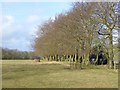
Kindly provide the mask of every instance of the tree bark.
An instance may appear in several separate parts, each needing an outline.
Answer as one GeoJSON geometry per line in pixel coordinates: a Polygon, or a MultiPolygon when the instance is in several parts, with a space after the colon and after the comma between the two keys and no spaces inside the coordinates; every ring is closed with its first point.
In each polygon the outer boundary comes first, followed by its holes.
{"type": "Polygon", "coordinates": [[[113,69],[114,65],[114,59],[113,61],[114,56],[113,49],[113,40],[111,39],[113,39],[112,35],[112,31],[109,38],[110,40],[109,48],[110,46],[109,51],[109,68],[113,69]]]}

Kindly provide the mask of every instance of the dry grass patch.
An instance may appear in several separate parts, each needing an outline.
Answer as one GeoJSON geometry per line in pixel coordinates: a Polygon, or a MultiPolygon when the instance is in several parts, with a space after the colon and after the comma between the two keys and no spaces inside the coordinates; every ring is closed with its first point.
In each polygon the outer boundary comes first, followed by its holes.
{"type": "Polygon", "coordinates": [[[115,70],[105,69],[101,66],[98,68],[94,69],[90,69],[74,70],[69,69],[68,64],[69,63],[63,62],[46,62],[44,61],[36,63],[33,61],[27,62],[29,61],[23,61],[17,60],[19,61],[3,61],[4,64],[2,66],[2,79],[3,79],[2,83],[3,88],[41,88],[117,88],[118,86],[118,72],[113,71],[115,70]]]}

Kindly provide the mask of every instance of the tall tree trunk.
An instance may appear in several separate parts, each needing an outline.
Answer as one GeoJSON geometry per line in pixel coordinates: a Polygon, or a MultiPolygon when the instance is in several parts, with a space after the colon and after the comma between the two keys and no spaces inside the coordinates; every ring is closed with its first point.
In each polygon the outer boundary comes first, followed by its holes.
{"type": "Polygon", "coordinates": [[[113,68],[114,66],[114,62],[113,57],[114,59],[113,46],[113,42],[112,31],[109,38],[110,39],[109,48],[110,46],[109,51],[109,68],[113,68]]]}

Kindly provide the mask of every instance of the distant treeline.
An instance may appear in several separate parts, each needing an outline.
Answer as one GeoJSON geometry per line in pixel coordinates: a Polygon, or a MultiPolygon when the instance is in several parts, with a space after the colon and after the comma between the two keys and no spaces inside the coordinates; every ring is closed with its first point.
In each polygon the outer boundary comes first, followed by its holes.
{"type": "Polygon", "coordinates": [[[2,50],[2,55],[1,59],[5,60],[6,59],[23,59],[21,60],[28,59],[32,59],[33,55],[34,57],[34,52],[29,51],[31,52],[25,51],[20,51],[16,49],[0,48],[2,49],[1,52],[2,50]]]}

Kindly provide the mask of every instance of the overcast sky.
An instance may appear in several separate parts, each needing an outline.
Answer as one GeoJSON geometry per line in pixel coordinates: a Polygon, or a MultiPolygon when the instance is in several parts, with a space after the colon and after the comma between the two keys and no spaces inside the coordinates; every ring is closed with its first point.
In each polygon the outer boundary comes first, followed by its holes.
{"type": "Polygon", "coordinates": [[[65,2],[32,2],[5,2],[3,3],[2,4],[2,40],[2,47],[13,49],[19,49],[17,50],[27,51],[31,50],[31,45],[33,37],[34,36],[37,29],[40,24],[44,21],[50,18],[54,18],[54,16],[62,12],[68,11],[70,9],[71,5],[71,3],[65,2]]]}

